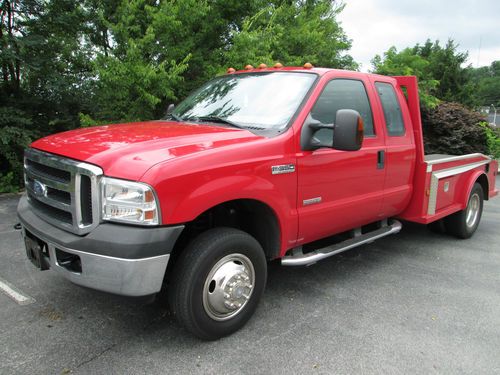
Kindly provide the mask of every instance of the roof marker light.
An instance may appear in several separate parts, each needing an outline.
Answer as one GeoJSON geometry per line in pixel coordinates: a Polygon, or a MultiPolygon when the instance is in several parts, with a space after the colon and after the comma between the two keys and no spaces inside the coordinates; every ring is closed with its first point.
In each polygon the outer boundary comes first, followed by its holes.
{"type": "Polygon", "coordinates": [[[249,64],[245,66],[245,70],[251,70],[255,68],[251,65],[249,64]]]}
{"type": "Polygon", "coordinates": [[[306,69],[312,69],[313,67],[314,66],[310,63],[308,62],[306,63],[302,66],[306,69]]]}
{"type": "Polygon", "coordinates": [[[283,64],[282,64],[278,62],[278,64],[277,62],[274,66],[274,68],[280,69],[278,68],[283,68],[283,64]]]}
{"type": "Polygon", "coordinates": [[[267,65],[263,63],[261,63],[258,67],[259,69],[263,69],[267,68],[267,65]]]}
{"type": "Polygon", "coordinates": [[[230,74],[235,72],[236,70],[234,68],[230,67],[227,69],[227,73],[230,74]]]}

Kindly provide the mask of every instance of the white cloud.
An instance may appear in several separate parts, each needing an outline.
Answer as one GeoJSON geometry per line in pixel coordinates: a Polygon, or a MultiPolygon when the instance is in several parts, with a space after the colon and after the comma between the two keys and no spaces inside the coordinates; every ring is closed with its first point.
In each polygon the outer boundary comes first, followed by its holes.
{"type": "Polygon", "coordinates": [[[469,63],[475,66],[489,65],[493,60],[500,60],[500,29],[498,20],[500,16],[500,2],[493,0],[479,0],[473,1],[461,0],[440,2],[436,0],[407,1],[401,0],[345,0],[345,10],[339,15],[339,20],[348,37],[354,41],[350,53],[356,61],[362,64],[361,70],[366,71],[371,69],[370,61],[376,54],[380,55],[392,46],[396,46],[398,50],[413,46],[418,43],[424,43],[426,39],[439,40],[443,44],[450,38],[459,44],[459,50],[469,52],[469,63]]]}

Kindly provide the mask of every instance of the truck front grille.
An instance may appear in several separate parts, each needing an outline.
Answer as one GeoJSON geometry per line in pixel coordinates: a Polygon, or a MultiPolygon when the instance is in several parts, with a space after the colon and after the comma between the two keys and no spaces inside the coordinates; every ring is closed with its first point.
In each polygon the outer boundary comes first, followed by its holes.
{"type": "Polygon", "coordinates": [[[24,165],[25,175],[25,183],[29,202],[34,212],[43,219],[60,228],[76,234],[82,235],[91,231],[99,222],[99,207],[100,203],[99,186],[102,170],[96,166],[51,154],[30,148],[25,151],[24,165]]]}

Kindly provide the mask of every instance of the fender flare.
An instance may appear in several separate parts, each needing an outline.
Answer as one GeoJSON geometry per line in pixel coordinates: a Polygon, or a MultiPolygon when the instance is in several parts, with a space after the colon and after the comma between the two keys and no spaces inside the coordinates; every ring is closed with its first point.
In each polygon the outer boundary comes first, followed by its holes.
{"type": "MultiPolygon", "coordinates": [[[[474,171],[474,172],[470,177],[468,180],[467,189],[464,190],[466,193],[462,195],[461,199],[460,200],[462,203],[462,209],[466,209],[464,208],[467,207],[469,197],[472,190],[475,184],[478,180],[480,177],[484,175],[486,179],[488,184],[489,184],[488,176],[483,172],[485,171],[474,171]]],[[[484,195],[484,200],[488,200],[488,195],[489,193],[487,188],[486,191],[483,191],[484,195]]]]}

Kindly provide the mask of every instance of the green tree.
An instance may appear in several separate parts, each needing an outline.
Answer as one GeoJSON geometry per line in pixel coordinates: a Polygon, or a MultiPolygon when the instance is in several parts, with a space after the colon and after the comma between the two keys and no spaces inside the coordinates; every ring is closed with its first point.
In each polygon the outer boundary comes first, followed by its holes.
{"type": "Polygon", "coordinates": [[[187,0],[183,1],[165,1],[161,2],[146,0],[121,1],[115,9],[99,9],[99,3],[95,0],[93,4],[94,12],[102,15],[94,33],[95,40],[102,41],[100,51],[94,65],[98,80],[95,96],[96,107],[95,114],[97,118],[111,121],[155,118],[163,114],[167,102],[177,101],[197,86],[220,71],[221,59],[221,51],[227,43],[230,30],[239,28],[242,18],[256,7],[256,1],[245,2],[216,0],[212,1],[187,0]]]}
{"type": "Polygon", "coordinates": [[[495,107],[500,108],[500,61],[495,61],[489,66],[475,69],[470,67],[470,73],[476,83],[475,97],[478,105],[485,106],[490,106],[492,103],[495,107]]]}
{"type": "Polygon", "coordinates": [[[335,19],[342,7],[335,2],[324,0],[247,0],[185,0],[181,1],[153,0],[0,0],[0,63],[2,71],[0,86],[0,127],[2,134],[0,145],[0,191],[11,190],[8,186],[22,184],[22,150],[33,139],[54,132],[109,122],[153,119],[162,116],[168,102],[177,102],[206,80],[224,71],[230,65],[241,68],[248,63],[272,62],[279,61],[287,65],[302,65],[306,60],[318,66],[356,68],[355,64],[347,52],[351,44],[335,19]]]}
{"type": "Polygon", "coordinates": [[[463,65],[467,63],[468,56],[468,52],[458,52],[458,46],[453,40],[449,39],[444,47],[437,41],[433,43],[428,39],[423,46],[417,45],[413,48],[414,53],[429,61],[428,72],[435,80],[439,81],[436,91],[436,95],[439,99],[450,102],[457,102],[471,107],[475,104],[473,98],[474,86],[468,69],[463,65]]]}
{"type": "Polygon", "coordinates": [[[296,66],[302,66],[306,61],[318,66],[354,69],[358,66],[346,52],[351,47],[351,43],[336,20],[337,15],[342,11],[344,5],[338,5],[334,2],[323,0],[310,0],[308,1],[278,1],[270,2],[254,15],[248,17],[244,20],[242,29],[233,31],[230,46],[224,53],[224,58],[228,65],[241,68],[248,63],[252,64],[281,62],[287,65],[296,66]]]}
{"type": "Polygon", "coordinates": [[[468,67],[463,67],[469,55],[458,51],[458,45],[451,39],[442,47],[439,41],[432,42],[428,40],[422,45],[418,44],[413,47],[406,48],[399,52],[392,46],[381,58],[378,54],[372,61],[374,73],[392,75],[416,75],[419,79],[420,93],[423,104],[429,107],[435,107],[440,100],[460,103],[470,107],[475,104],[474,95],[474,85],[468,67]]]}
{"type": "Polygon", "coordinates": [[[78,113],[86,108],[90,107],[90,96],[93,74],[91,62],[92,48],[85,41],[84,25],[88,22],[87,12],[80,3],[67,0],[54,0],[46,3],[34,0],[15,1],[3,0],[0,4],[1,23],[0,28],[2,77],[0,84],[0,127],[2,134],[2,147],[0,147],[0,177],[10,175],[8,180],[15,185],[22,183],[22,150],[33,138],[79,126],[78,113]]]}
{"type": "Polygon", "coordinates": [[[433,108],[440,102],[436,95],[439,83],[438,79],[434,79],[429,70],[430,62],[421,56],[415,54],[412,48],[406,48],[399,53],[395,47],[391,47],[388,51],[385,52],[383,58],[378,55],[372,60],[375,73],[394,76],[399,75],[414,75],[418,77],[419,81],[419,91],[421,102],[425,107],[433,108]]]}

